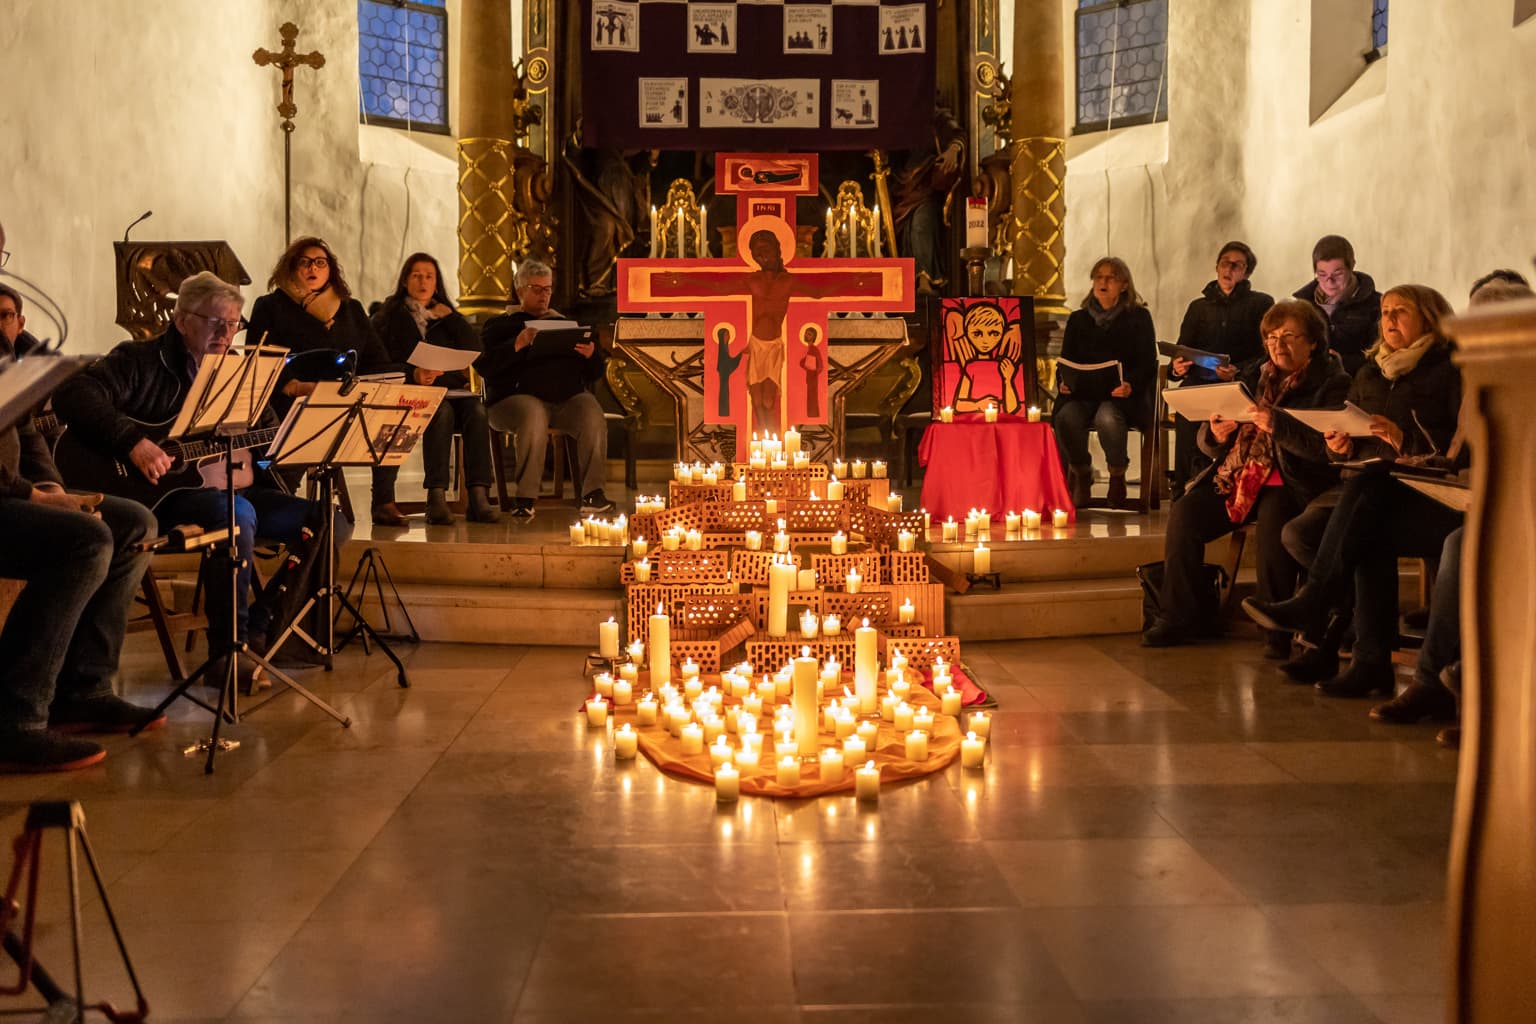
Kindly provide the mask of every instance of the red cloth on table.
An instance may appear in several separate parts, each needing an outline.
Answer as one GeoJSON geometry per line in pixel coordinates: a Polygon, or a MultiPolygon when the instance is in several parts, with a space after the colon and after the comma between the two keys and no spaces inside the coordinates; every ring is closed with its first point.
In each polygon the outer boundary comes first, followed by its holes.
{"type": "Polygon", "coordinates": [[[1053,432],[1049,424],[1028,422],[1026,417],[999,415],[996,423],[985,423],[984,414],[957,415],[952,423],[932,422],[925,432],[919,450],[920,461],[926,468],[921,501],[935,527],[950,516],[961,522],[971,508],[986,508],[992,515],[994,537],[1001,537],[1001,518],[1006,512],[1032,509],[1041,512],[1048,526],[1053,509],[1061,508],[1075,522],[1075,510],[1060,463],[1053,432]]]}

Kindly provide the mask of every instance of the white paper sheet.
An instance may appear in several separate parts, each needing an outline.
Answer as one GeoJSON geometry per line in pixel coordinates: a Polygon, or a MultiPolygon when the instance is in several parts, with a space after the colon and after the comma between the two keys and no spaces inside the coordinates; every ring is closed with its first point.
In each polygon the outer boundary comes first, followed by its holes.
{"type": "Polygon", "coordinates": [[[1208,421],[1215,414],[1224,419],[1239,422],[1252,422],[1254,400],[1241,382],[1231,382],[1164,389],[1163,397],[1169,408],[1195,422],[1208,421]]]}
{"type": "Polygon", "coordinates": [[[1323,435],[1331,432],[1346,433],[1354,438],[1371,436],[1370,422],[1372,416],[1352,403],[1346,402],[1343,408],[1334,410],[1316,409],[1285,409],[1281,410],[1323,435]]]}

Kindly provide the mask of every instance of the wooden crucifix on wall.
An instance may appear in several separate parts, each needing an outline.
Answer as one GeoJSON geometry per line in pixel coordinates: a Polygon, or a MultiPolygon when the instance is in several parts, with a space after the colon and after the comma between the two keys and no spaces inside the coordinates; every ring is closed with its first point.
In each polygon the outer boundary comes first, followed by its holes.
{"type": "Polygon", "coordinates": [[[318,51],[302,54],[297,53],[295,45],[299,29],[293,22],[286,22],[279,29],[283,45],[281,50],[276,52],[260,47],[253,54],[253,60],[259,66],[274,66],[281,71],[281,97],[276,109],[280,116],[284,143],[284,207],[285,245],[291,240],[291,141],[297,109],[293,96],[294,70],[300,66],[307,66],[317,70],[325,65],[325,56],[318,51]]]}

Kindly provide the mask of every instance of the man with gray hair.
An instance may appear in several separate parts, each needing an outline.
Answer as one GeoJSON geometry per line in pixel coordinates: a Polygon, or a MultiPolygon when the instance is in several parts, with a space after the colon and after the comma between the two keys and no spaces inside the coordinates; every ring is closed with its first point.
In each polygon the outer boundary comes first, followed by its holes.
{"type": "Polygon", "coordinates": [[[560,430],[574,439],[577,456],[577,482],[582,513],[603,513],[615,507],[604,494],[607,458],[607,427],[601,405],[588,388],[603,372],[604,357],[594,342],[581,342],[571,352],[545,351],[534,345],[537,330],[529,321],[562,318],[550,307],[554,273],[548,265],[530,259],[521,263],[514,280],[519,306],[487,321],[482,328],[483,353],[475,365],[485,381],[489,424],[496,430],[513,433],[516,458],[516,494],[510,514],[525,520],[534,515],[550,429],[560,430]]]}
{"type": "MultiPolygon", "coordinates": [[[[157,337],[141,341],[126,341],[59,390],[53,403],[75,439],[98,452],[128,461],[150,484],[158,484],[175,462],[152,438],[152,425],[165,423],[177,415],[204,356],[226,352],[245,325],[242,316],[243,298],[239,289],[205,270],[182,281],[171,324],[157,337]]],[[[216,655],[229,634],[230,618],[234,619],[239,640],[260,651],[265,647],[267,621],[264,609],[253,615],[248,600],[256,538],[290,544],[300,541],[312,504],[264,482],[265,474],[251,465],[252,485],[242,488],[236,502],[237,545],[240,559],[237,595],[231,608],[222,546],[217,548],[204,566],[210,641],[216,655]]],[[[191,523],[209,529],[225,526],[227,515],[226,495],[217,488],[205,487],[167,493],[153,509],[162,529],[191,523]]],[[[242,663],[242,684],[248,691],[264,683],[242,663]]],[[[254,427],[276,427],[277,416],[268,408],[254,427]]],[[[252,451],[240,453],[242,464],[255,462],[252,451]]],[[[222,674],[216,665],[207,678],[218,680],[222,674]]]]}

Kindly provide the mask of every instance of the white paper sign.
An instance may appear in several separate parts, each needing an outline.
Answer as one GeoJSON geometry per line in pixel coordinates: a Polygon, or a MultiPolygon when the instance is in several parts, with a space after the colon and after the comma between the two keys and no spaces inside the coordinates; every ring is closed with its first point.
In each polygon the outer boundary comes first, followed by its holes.
{"type": "Polygon", "coordinates": [[[639,33],[639,6],[637,2],[626,2],[622,0],[594,0],[592,11],[592,22],[589,27],[593,51],[613,51],[638,52],[640,48],[639,33]]]}
{"type": "Polygon", "coordinates": [[[800,127],[815,128],[819,126],[819,82],[815,79],[787,79],[767,80],[704,78],[699,83],[701,108],[700,127],[711,128],[746,127],[800,127]]]}
{"type": "Polygon", "coordinates": [[[832,12],[830,7],[802,5],[784,7],[783,25],[784,29],[783,49],[784,55],[827,54],[832,53],[832,12]]]}
{"type": "Polygon", "coordinates": [[[737,44],[736,7],[732,4],[699,4],[689,3],[688,8],[688,29],[687,52],[692,53],[736,53],[737,44]]]}
{"type": "Polygon", "coordinates": [[[640,128],[688,128],[688,80],[684,78],[639,78],[638,83],[638,103],[640,128]]]}
{"type": "Polygon", "coordinates": [[[880,11],[878,52],[882,55],[894,55],[926,52],[925,4],[909,4],[900,6],[881,6],[880,11]]]}
{"type": "Polygon", "coordinates": [[[879,126],[879,82],[875,80],[835,80],[831,81],[831,95],[832,111],[831,126],[836,129],[854,129],[875,128],[879,126]]]}

